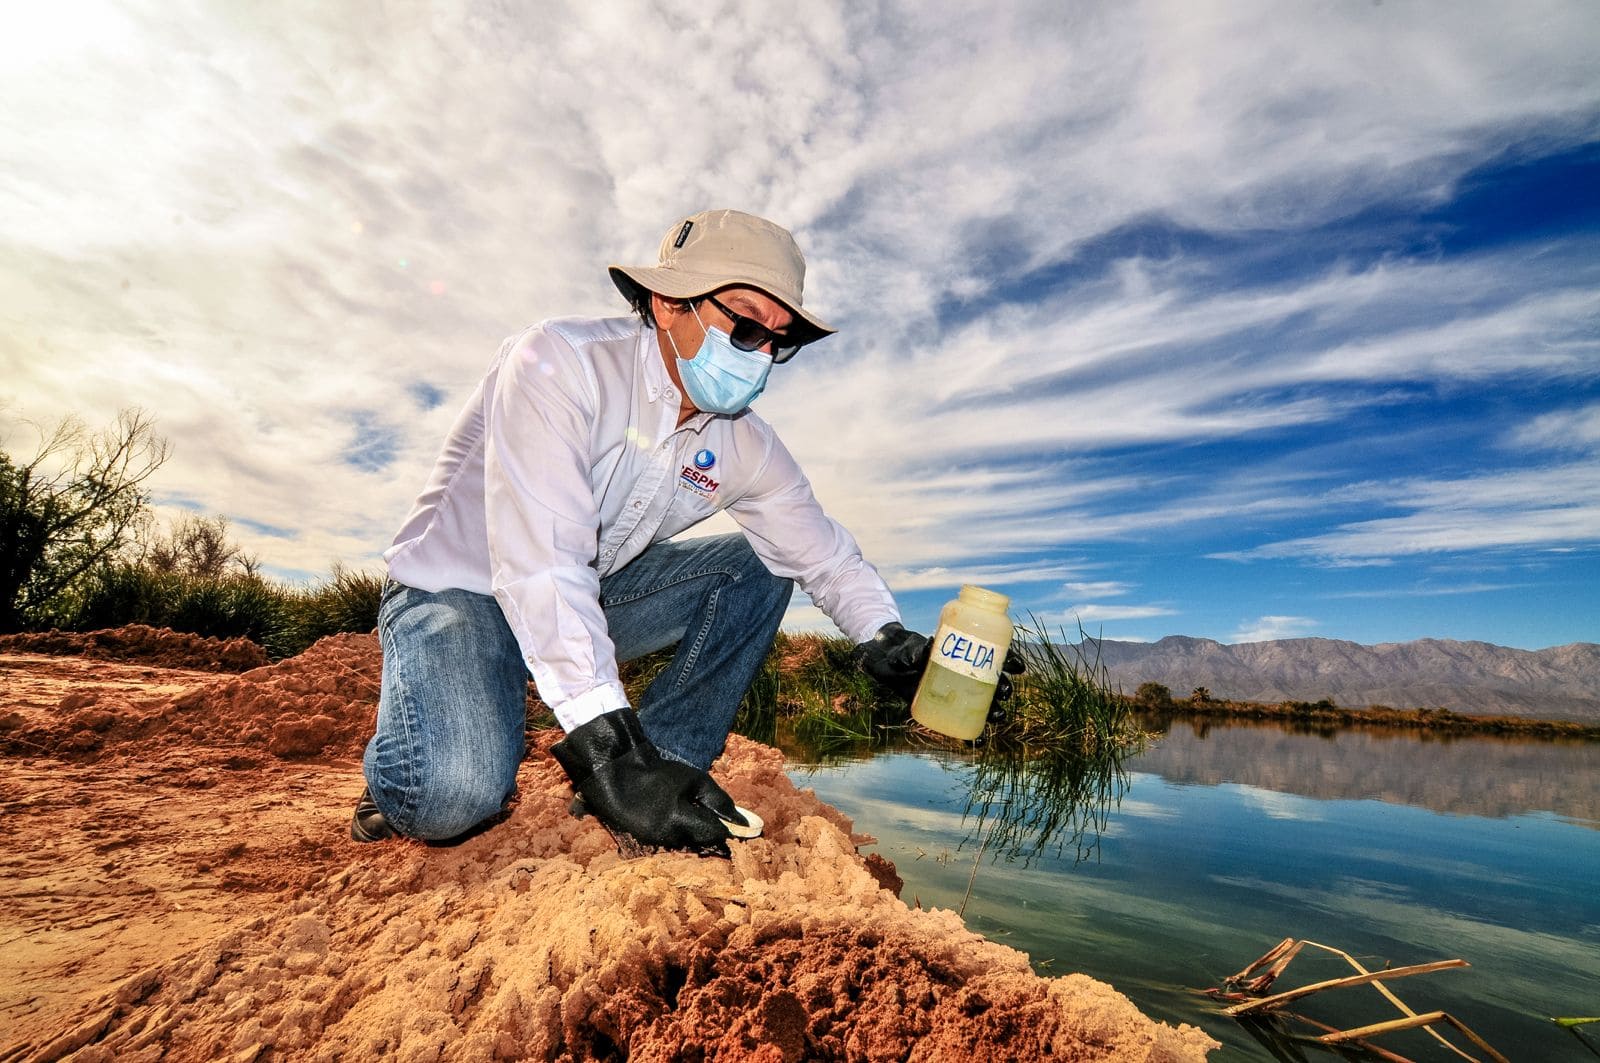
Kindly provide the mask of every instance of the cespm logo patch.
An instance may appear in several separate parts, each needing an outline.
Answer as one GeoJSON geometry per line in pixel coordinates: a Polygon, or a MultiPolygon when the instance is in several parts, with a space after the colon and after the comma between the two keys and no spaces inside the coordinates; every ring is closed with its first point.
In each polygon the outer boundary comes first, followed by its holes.
{"type": "Polygon", "coordinates": [[[689,489],[706,498],[710,498],[719,488],[720,483],[705,472],[686,463],[681,467],[679,485],[689,489]]]}
{"type": "Polygon", "coordinates": [[[719,481],[711,476],[708,471],[717,463],[715,453],[709,449],[701,449],[692,456],[691,461],[682,465],[678,484],[695,492],[704,498],[710,499],[720,486],[719,481]]]}

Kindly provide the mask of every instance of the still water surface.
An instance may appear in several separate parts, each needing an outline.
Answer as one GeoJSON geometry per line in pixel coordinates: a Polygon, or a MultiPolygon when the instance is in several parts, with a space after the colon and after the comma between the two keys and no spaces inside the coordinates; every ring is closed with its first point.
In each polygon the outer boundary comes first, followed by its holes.
{"type": "MultiPolygon", "coordinates": [[[[944,752],[892,752],[820,765],[791,760],[790,776],[854,818],[905,878],[904,900],[958,910],[972,880],[964,916],[974,930],[1028,953],[1042,974],[1081,971],[1112,984],[1155,1018],[1199,1025],[1226,1046],[1213,1059],[1270,1060],[1277,1054],[1197,991],[1242,968],[1287,936],[1343,948],[1371,969],[1460,957],[1473,966],[1390,983],[1416,1011],[1444,1010],[1461,1019],[1513,1061],[1600,1060],[1600,1026],[1579,1035],[1555,1026],[1549,1017],[1600,1015],[1600,745],[1462,738],[1447,741],[1349,731],[1330,736],[1291,733],[1279,727],[1194,725],[1179,720],[1110,784],[1105,806],[1078,816],[1083,834],[1060,830],[1041,850],[1019,835],[987,847],[972,879],[975,856],[994,820],[980,826],[968,809],[977,768],[971,758],[944,752]]],[[[1364,986],[1311,998],[1300,1011],[1343,1028],[1396,1018],[1393,1006],[1364,986]]],[[[1308,949],[1291,963],[1277,990],[1353,973],[1343,961],[1308,949]]],[[[1417,1060],[1456,1059],[1419,1031],[1383,1037],[1378,1043],[1417,1060]]]]}

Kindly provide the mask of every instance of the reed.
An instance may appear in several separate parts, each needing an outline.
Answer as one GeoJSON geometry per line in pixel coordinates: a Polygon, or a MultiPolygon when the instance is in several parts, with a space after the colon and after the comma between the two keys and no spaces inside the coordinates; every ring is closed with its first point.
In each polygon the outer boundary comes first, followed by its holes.
{"type": "Polygon", "coordinates": [[[1014,641],[1027,664],[1027,671],[1014,679],[1015,693],[1004,720],[992,730],[994,743],[1022,744],[1044,752],[1090,754],[1118,754],[1142,746],[1146,735],[1138,725],[1129,702],[1112,681],[1099,656],[1099,643],[1085,636],[1080,626],[1078,644],[1069,643],[1065,630],[1059,629],[1060,640],[1052,640],[1046,627],[1030,613],[1028,624],[1017,624],[1014,641]]]}
{"type": "Polygon", "coordinates": [[[896,725],[904,711],[881,699],[869,680],[856,669],[851,658],[853,647],[848,640],[817,635],[780,633],[734,723],[737,732],[775,745],[791,741],[813,757],[827,757],[868,745],[882,738],[885,729],[896,725]]]}

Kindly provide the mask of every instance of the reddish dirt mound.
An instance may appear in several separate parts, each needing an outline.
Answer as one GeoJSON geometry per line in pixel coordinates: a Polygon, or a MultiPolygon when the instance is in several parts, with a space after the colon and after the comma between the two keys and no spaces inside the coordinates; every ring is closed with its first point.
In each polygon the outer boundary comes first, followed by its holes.
{"type": "Polygon", "coordinates": [[[53,631],[0,636],[0,653],[23,653],[82,656],[99,659],[141,662],[164,667],[233,672],[241,672],[267,664],[268,658],[260,646],[243,637],[225,640],[134,624],[116,628],[84,633],[53,631]]]}
{"type": "MultiPolygon", "coordinates": [[[[158,743],[170,746],[199,745],[269,753],[280,758],[341,757],[358,758],[374,727],[381,671],[381,651],[375,634],[342,634],[325,637],[298,656],[223,679],[186,675],[190,682],[176,691],[164,687],[158,696],[144,696],[137,683],[130,687],[96,682],[92,677],[104,667],[83,661],[75,666],[85,680],[60,699],[52,710],[25,714],[0,708],[0,751],[23,754],[42,753],[82,760],[130,750],[132,743],[158,743]]],[[[530,687],[529,718],[536,719],[545,711],[530,687]]],[[[74,666],[63,663],[52,667],[57,671],[74,671],[74,666]]],[[[0,657],[0,676],[6,671],[5,658],[0,657]]],[[[155,669],[145,669],[151,678],[161,674],[155,669]]],[[[37,662],[44,658],[14,658],[37,662]]]]}
{"type": "MultiPolygon", "coordinates": [[[[53,711],[26,713],[0,711],[0,750],[90,759],[131,751],[134,743],[173,746],[239,747],[288,759],[327,755],[356,756],[373,730],[382,657],[375,636],[347,634],[325,637],[301,655],[224,679],[199,677],[174,695],[141,697],[133,690],[89,682],[63,696],[53,711]]],[[[89,663],[83,670],[91,673],[100,667],[89,663]]]]}
{"type": "Polygon", "coordinates": [[[0,863],[0,1060],[371,1059],[433,1060],[630,1058],[644,1060],[950,1059],[1197,1060],[1214,1044],[1201,1031],[1152,1023],[1112,988],[1080,976],[1039,979],[1023,954],[976,936],[951,912],[911,910],[883,886],[894,870],[862,859],[848,819],[789,783],[778,751],[735,737],[713,771],[738,801],[766,818],[765,836],[736,846],[731,861],[664,853],[626,861],[598,822],[569,816],[570,787],[546,751],[558,734],[541,733],[519,775],[521,799],[504,822],[453,848],[402,842],[357,847],[344,834],[361,781],[355,758],[376,690],[375,646],[353,635],[317,644],[305,657],[172,697],[146,699],[144,711],[168,723],[122,741],[111,725],[93,764],[48,757],[7,757],[0,798],[11,840],[0,863]],[[296,720],[332,719],[333,764],[279,759],[247,748],[271,739],[286,704],[296,720]],[[365,722],[346,723],[359,704],[365,722]]]}
{"type": "Polygon", "coordinates": [[[381,671],[381,652],[375,635],[342,634],[322,638],[301,655],[195,690],[174,700],[170,717],[172,734],[187,734],[200,743],[213,746],[240,745],[265,750],[279,757],[357,756],[374,727],[381,671]]]}

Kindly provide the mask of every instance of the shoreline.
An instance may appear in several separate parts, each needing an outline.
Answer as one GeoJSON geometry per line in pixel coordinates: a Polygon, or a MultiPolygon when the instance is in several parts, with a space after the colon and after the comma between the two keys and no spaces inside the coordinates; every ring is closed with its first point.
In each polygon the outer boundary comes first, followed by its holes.
{"type": "Polygon", "coordinates": [[[1396,709],[1386,706],[1371,706],[1365,709],[1346,708],[1324,702],[1257,703],[1228,700],[1215,700],[1197,703],[1174,702],[1169,706],[1143,705],[1129,701],[1138,720],[1157,719],[1249,720],[1301,727],[1314,733],[1346,728],[1453,737],[1469,736],[1600,742],[1600,724],[1519,716],[1473,716],[1441,708],[1396,709]]]}

